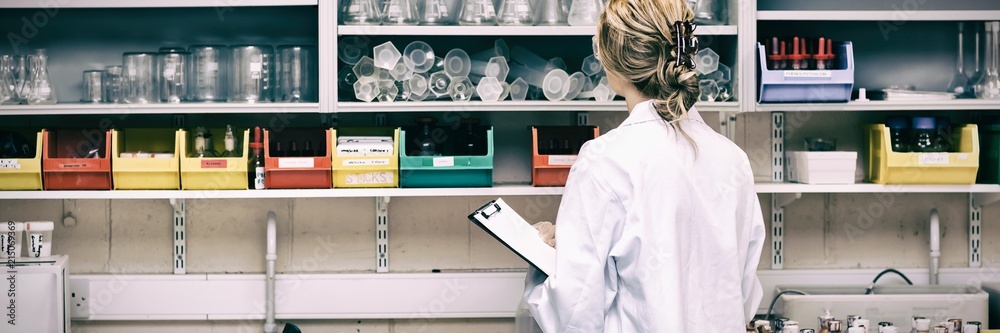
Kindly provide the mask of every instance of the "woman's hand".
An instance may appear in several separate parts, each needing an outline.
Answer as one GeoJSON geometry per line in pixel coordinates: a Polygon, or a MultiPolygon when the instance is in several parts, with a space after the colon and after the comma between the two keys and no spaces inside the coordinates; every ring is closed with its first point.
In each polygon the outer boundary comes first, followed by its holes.
{"type": "Polygon", "coordinates": [[[556,243],[555,236],[556,226],[550,222],[546,221],[542,221],[544,222],[539,222],[532,225],[539,232],[539,236],[545,243],[554,248],[556,247],[556,243]]]}

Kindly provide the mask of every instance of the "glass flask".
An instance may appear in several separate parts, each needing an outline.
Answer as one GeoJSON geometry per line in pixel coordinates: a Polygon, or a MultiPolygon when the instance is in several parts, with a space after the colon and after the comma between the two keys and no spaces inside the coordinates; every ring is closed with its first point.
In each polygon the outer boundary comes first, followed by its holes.
{"type": "Polygon", "coordinates": [[[188,100],[187,91],[187,75],[189,72],[189,61],[190,53],[183,51],[166,51],[157,55],[157,70],[158,94],[161,102],[168,103],[179,103],[184,100],[188,100]]]}
{"type": "Polygon", "coordinates": [[[461,25],[471,25],[475,26],[490,25],[495,25],[497,22],[497,18],[493,0],[461,0],[461,10],[458,19],[458,23],[461,25]]]}
{"type": "Polygon", "coordinates": [[[382,23],[386,25],[416,25],[420,22],[420,18],[418,15],[416,0],[390,0],[386,6],[382,16],[382,23]]]}
{"type": "Polygon", "coordinates": [[[57,101],[56,90],[52,87],[47,68],[47,64],[48,58],[45,49],[38,49],[34,54],[30,56],[31,61],[30,78],[30,88],[27,99],[28,104],[33,105],[38,105],[55,104],[57,101]]]}
{"type": "Polygon", "coordinates": [[[28,56],[24,55],[13,55],[14,61],[13,67],[11,70],[14,82],[14,91],[17,97],[17,103],[13,104],[22,104],[27,103],[27,99],[30,91],[30,74],[29,70],[30,64],[30,60],[28,56]]]}
{"type": "Polygon", "coordinates": [[[964,22],[958,22],[957,59],[957,68],[946,91],[952,93],[959,97],[964,97],[967,93],[966,89],[968,84],[969,79],[964,72],[963,32],[964,28],[964,22]]]}
{"type": "Polygon", "coordinates": [[[343,11],[341,16],[345,25],[379,25],[381,21],[381,16],[377,0],[347,0],[343,7],[343,11]]]}
{"type": "Polygon", "coordinates": [[[537,0],[535,6],[535,25],[545,26],[560,25],[567,25],[567,20],[566,11],[563,7],[560,0],[537,0]]]}
{"type": "Polygon", "coordinates": [[[529,26],[535,23],[534,13],[531,9],[530,4],[528,0],[502,0],[500,7],[497,21],[499,25],[513,26],[520,25],[524,25],[529,26]]]}
{"type": "Polygon", "coordinates": [[[13,73],[14,63],[14,58],[9,55],[0,55],[0,105],[11,105],[20,103],[16,92],[15,82],[13,73]]]}
{"type": "Polygon", "coordinates": [[[273,84],[272,80],[274,51],[271,46],[261,45],[243,45],[231,47],[230,66],[229,76],[230,78],[228,102],[246,102],[250,103],[271,102],[273,95],[273,84]]]}
{"type": "Polygon", "coordinates": [[[977,24],[973,24],[974,30],[974,67],[973,71],[969,76],[969,80],[967,86],[970,90],[966,92],[970,95],[968,96],[975,98],[976,93],[975,89],[985,70],[983,67],[982,52],[983,47],[981,45],[981,34],[982,27],[977,24]]]}
{"type": "Polygon", "coordinates": [[[116,104],[126,103],[124,96],[124,83],[123,66],[107,66],[103,72],[103,99],[105,103],[118,103],[116,104]]]}
{"type": "Polygon", "coordinates": [[[318,102],[318,56],[316,47],[312,46],[284,45],[278,47],[277,56],[277,89],[275,100],[281,102],[318,102]]]}
{"type": "Polygon", "coordinates": [[[1000,50],[998,50],[998,44],[1000,44],[1000,21],[986,22],[986,57],[984,58],[986,62],[986,70],[979,82],[976,89],[976,94],[977,98],[986,99],[1000,99],[1000,69],[1000,50]]]}
{"type": "Polygon", "coordinates": [[[123,89],[125,102],[131,104],[140,104],[155,103],[158,101],[156,85],[155,65],[155,60],[156,54],[145,52],[129,52],[123,54],[123,89]]]}
{"type": "Polygon", "coordinates": [[[103,76],[104,72],[100,70],[89,70],[83,72],[83,92],[81,102],[86,103],[99,103],[103,102],[103,76]]]}
{"type": "Polygon", "coordinates": [[[596,26],[601,13],[603,11],[604,5],[603,1],[599,0],[572,0],[567,20],[569,25],[576,26],[596,26]]]}
{"type": "Polygon", "coordinates": [[[189,94],[191,100],[200,102],[225,101],[227,90],[226,86],[227,82],[226,71],[228,68],[226,61],[226,57],[227,47],[220,45],[194,45],[190,47],[190,60],[191,76],[189,82],[189,94]]]}
{"type": "Polygon", "coordinates": [[[448,7],[449,1],[445,0],[425,0],[419,14],[422,14],[420,22],[421,25],[449,25],[454,23],[454,19],[451,8],[448,7]]]}

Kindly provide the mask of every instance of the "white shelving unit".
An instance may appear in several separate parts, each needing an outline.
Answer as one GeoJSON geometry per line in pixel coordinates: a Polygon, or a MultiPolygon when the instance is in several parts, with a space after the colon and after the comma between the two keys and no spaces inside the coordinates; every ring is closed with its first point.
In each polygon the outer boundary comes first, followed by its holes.
{"type": "Polygon", "coordinates": [[[117,115],[124,114],[230,114],[253,113],[319,113],[321,110],[318,103],[271,103],[251,104],[229,103],[193,103],[171,104],[145,104],[141,105],[129,104],[96,104],[62,103],[54,105],[28,105],[0,106],[0,116],[7,115],[13,116],[18,115],[32,116],[37,115],[92,115],[113,114],[117,115]]]}
{"type": "MultiPolygon", "coordinates": [[[[468,102],[436,101],[432,102],[402,102],[380,103],[348,102],[341,102],[335,107],[336,112],[346,113],[351,112],[427,112],[450,111],[501,111],[524,112],[561,112],[568,111],[572,112],[601,111],[626,111],[626,105],[624,101],[601,102],[589,101],[515,101],[493,102],[472,101],[468,102]]],[[[707,102],[695,104],[697,108],[702,111],[739,112],[739,102],[707,102]]]]}
{"type": "MultiPolygon", "coordinates": [[[[342,25],[338,27],[338,34],[342,36],[360,35],[367,36],[378,36],[382,35],[389,36],[593,36],[596,32],[596,28],[592,26],[364,26],[342,25]]],[[[738,30],[736,25],[712,26],[708,25],[698,26],[695,32],[696,35],[736,35],[738,30]]]]}
{"type": "Polygon", "coordinates": [[[854,101],[846,103],[799,103],[777,104],[760,104],[756,106],[757,111],[767,112],[774,111],[807,112],[812,111],[895,111],[908,110],[919,111],[924,110],[928,111],[943,110],[1000,110],[1000,101],[992,100],[968,99],[957,99],[941,101],[876,101],[860,102],[854,101]]]}
{"type": "Polygon", "coordinates": [[[996,20],[1000,15],[1000,11],[990,10],[977,11],[969,10],[904,10],[896,11],[892,10],[850,11],[822,10],[807,11],[791,10],[767,10],[757,12],[757,20],[762,21],[975,21],[996,20]]]}

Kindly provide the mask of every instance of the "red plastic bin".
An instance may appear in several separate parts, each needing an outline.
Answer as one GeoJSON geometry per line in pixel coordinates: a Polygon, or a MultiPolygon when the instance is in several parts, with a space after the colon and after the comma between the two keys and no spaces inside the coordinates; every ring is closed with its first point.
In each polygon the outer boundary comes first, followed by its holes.
{"type": "Polygon", "coordinates": [[[45,190],[110,190],[112,186],[111,160],[110,155],[111,148],[110,131],[102,131],[94,129],[59,129],[55,130],[43,130],[43,182],[45,190]],[[97,158],[81,158],[94,148],[98,149],[97,158]]]}
{"type": "Polygon", "coordinates": [[[332,187],[331,159],[332,133],[331,129],[287,128],[279,132],[263,130],[265,165],[265,188],[270,189],[326,189],[332,187]],[[276,142],[282,143],[282,150],[287,154],[291,152],[290,141],[295,140],[298,149],[304,150],[306,140],[310,141],[315,154],[308,156],[273,156],[276,142]]]}
{"type": "MultiPolygon", "coordinates": [[[[599,137],[600,131],[597,126],[533,126],[532,131],[532,185],[537,187],[546,186],[565,186],[571,168],[576,159],[583,142],[599,137]],[[561,152],[556,154],[540,154],[540,146],[551,142],[553,140],[562,141],[569,140],[568,153],[561,152]]],[[[556,146],[561,147],[565,142],[557,142],[556,146]]]]}

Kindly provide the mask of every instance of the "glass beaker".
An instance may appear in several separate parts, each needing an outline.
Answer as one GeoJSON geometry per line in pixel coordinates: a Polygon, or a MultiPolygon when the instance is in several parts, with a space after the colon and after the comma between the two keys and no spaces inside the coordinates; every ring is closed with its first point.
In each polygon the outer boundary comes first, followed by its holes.
{"type": "Polygon", "coordinates": [[[247,102],[251,103],[268,102],[272,101],[273,89],[272,77],[273,69],[273,48],[265,45],[241,45],[231,47],[230,67],[229,102],[247,102]]]}
{"type": "Polygon", "coordinates": [[[567,20],[566,11],[564,10],[560,0],[537,0],[535,6],[535,24],[543,26],[560,25],[567,25],[567,20]]]}
{"type": "Polygon", "coordinates": [[[278,65],[277,94],[275,100],[281,102],[318,102],[318,58],[316,46],[304,46],[286,45],[278,47],[278,54],[277,61],[278,65]]]}
{"type": "Polygon", "coordinates": [[[346,0],[343,5],[342,18],[342,24],[349,25],[379,25],[381,21],[381,14],[376,0],[346,0]]]}
{"type": "Polygon", "coordinates": [[[454,23],[454,19],[451,8],[448,7],[448,0],[425,0],[421,9],[420,12],[422,14],[420,24],[423,25],[449,25],[454,23]]]}
{"type": "Polygon", "coordinates": [[[461,9],[458,20],[460,25],[472,25],[476,26],[491,25],[495,25],[497,22],[496,11],[492,0],[461,0],[461,9]]]}
{"type": "Polygon", "coordinates": [[[416,25],[420,22],[417,9],[416,0],[390,0],[388,4],[386,5],[382,21],[386,25],[416,25]]]}
{"type": "Polygon", "coordinates": [[[524,25],[528,26],[533,25],[535,20],[534,13],[531,9],[530,4],[528,0],[502,0],[497,21],[499,25],[507,25],[509,26],[524,25]]]}
{"type": "Polygon", "coordinates": [[[688,3],[695,15],[696,22],[706,24],[725,24],[725,22],[721,20],[721,2],[716,0],[688,0],[688,3]]]}
{"type": "Polygon", "coordinates": [[[14,63],[14,58],[9,55],[0,55],[0,105],[10,105],[19,103],[19,99],[16,92],[15,82],[13,73],[14,63]]]}
{"type": "Polygon", "coordinates": [[[126,103],[124,96],[124,72],[122,66],[107,66],[103,72],[103,101],[106,103],[126,103]]]}
{"type": "Polygon", "coordinates": [[[156,54],[147,52],[128,52],[123,54],[123,89],[125,102],[131,104],[141,104],[154,103],[158,102],[156,85],[155,64],[156,54]]]}
{"type": "Polygon", "coordinates": [[[567,21],[569,25],[578,26],[596,26],[599,18],[604,7],[603,1],[599,0],[572,0],[567,21]]]}
{"type": "Polygon", "coordinates": [[[84,103],[99,103],[103,101],[103,76],[104,72],[100,70],[89,70],[83,72],[83,94],[81,100],[84,103]]]}
{"type": "Polygon", "coordinates": [[[160,102],[169,103],[179,103],[184,100],[187,100],[187,75],[189,68],[189,60],[190,53],[183,51],[166,51],[157,55],[157,77],[160,102]]]}
{"type": "Polygon", "coordinates": [[[190,49],[191,56],[190,61],[191,77],[189,84],[189,92],[191,100],[200,102],[225,101],[227,92],[226,85],[227,81],[226,74],[228,67],[226,63],[226,55],[227,47],[222,45],[192,45],[190,49]]]}
{"type": "Polygon", "coordinates": [[[51,82],[48,74],[47,65],[48,57],[45,49],[37,49],[34,55],[29,56],[31,67],[29,71],[30,75],[30,88],[27,100],[28,104],[33,105],[57,104],[57,98],[55,89],[51,86],[51,82]]]}

